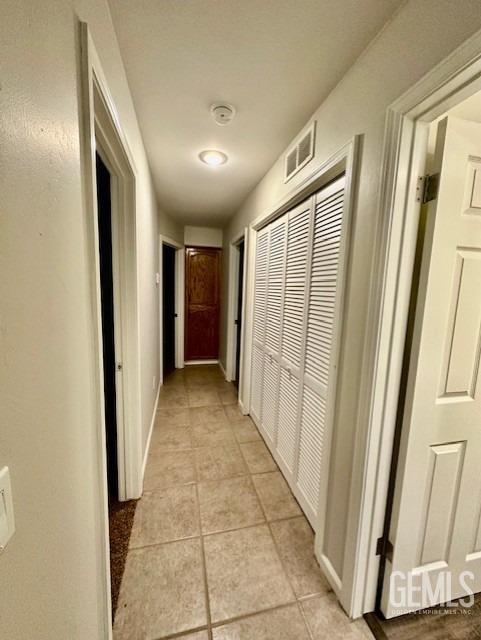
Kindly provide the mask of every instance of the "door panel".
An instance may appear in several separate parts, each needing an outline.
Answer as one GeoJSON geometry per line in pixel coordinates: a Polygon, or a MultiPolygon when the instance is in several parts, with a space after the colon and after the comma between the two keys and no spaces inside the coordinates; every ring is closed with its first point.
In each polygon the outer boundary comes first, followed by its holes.
{"type": "Polygon", "coordinates": [[[481,487],[481,392],[479,379],[481,308],[481,220],[477,186],[478,174],[473,169],[473,162],[481,156],[481,124],[448,118],[439,123],[435,158],[436,170],[440,172],[438,199],[430,203],[409,371],[390,538],[393,545],[392,559],[387,561],[381,607],[387,618],[400,614],[399,593],[389,581],[393,572],[399,572],[421,589],[416,601],[400,608],[417,609],[437,604],[445,599],[435,588],[439,581],[452,581],[452,592],[447,594],[454,599],[466,595],[466,583],[474,592],[481,591],[481,554],[479,550],[479,526],[481,487]],[[459,579],[462,571],[473,571],[474,579],[462,584],[459,579]]]}
{"type": "Polygon", "coordinates": [[[257,240],[255,264],[254,303],[253,342],[252,370],[251,381],[251,413],[257,424],[260,425],[262,413],[262,397],[264,354],[264,341],[266,318],[267,282],[269,236],[268,229],[266,228],[259,232],[257,240]]]}
{"type": "Polygon", "coordinates": [[[219,340],[220,294],[220,261],[221,253],[220,249],[202,248],[186,248],[186,255],[186,356],[186,360],[207,359],[218,359],[219,340]]]}

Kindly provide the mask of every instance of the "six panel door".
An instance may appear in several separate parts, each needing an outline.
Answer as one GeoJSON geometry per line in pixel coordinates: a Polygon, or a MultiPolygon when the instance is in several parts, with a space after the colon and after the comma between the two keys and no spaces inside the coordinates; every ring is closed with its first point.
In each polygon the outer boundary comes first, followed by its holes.
{"type": "Polygon", "coordinates": [[[435,157],[436,170],[440,172],[438,197],[429,207],[404,414],[399,463],[390,540],[393,545],[393,556],[387,560],[381,609],[386,617],[393,617],[409,609],[420,609],[444,601],[446,583],[450,581],[452,588],[447,595],[453,599],[465,596],[468,588],[474,592],[481,592],[481,384],[479,375],[481,351],[481,124],[449,117],[439,123],[435,157]],[[414,585],[416,598],[406,603],[399,588],[409,581],[414,585]]]}

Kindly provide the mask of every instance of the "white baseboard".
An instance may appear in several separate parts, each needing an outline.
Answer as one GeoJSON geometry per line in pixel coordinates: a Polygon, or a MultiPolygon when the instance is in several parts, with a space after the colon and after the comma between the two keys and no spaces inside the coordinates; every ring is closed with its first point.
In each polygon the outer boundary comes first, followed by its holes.
{"type": "Polygon", "coordinates": [[[160,390],[162,386],[162,382],[159,382],[154,407],[150,428],[145,450],[142,467],[142,486],[143,483],[147,461],[150,448],[151,440],[155,422],[159,399],[160,394],[160,390]]]}
{"type": "Polygon", "coordinates": [[[223,374],[226,381],[230,382],[230,379],[228,379],[227,373],[221,361],[219,359],[219,366],[223,374]]]}
{"type": "Polygon", "coordinates": [[[246,408],[241,400],[239,399],[238,403],[240,407],[241,411],[243,415],[249,415],[249,411],[246,408]]]}
{"type": "Polygon", "coordinates": [[[219,360],[215,359],[211,359],[213,360],[193,360],[185,361],[185,366],[200,365],[208,365],[219,364],[219,360]]]}

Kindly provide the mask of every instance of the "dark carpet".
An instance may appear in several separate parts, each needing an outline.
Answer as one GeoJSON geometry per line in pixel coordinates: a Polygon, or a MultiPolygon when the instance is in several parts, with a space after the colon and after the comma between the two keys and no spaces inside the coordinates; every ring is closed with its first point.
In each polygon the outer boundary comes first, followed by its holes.
{"type": "Polygon", "coordinates": [[[436,607],[417,613],[409,614],[388,620],[383,620],[374,613],[365,615],[366,621],[377,640],[481,640],[481,594],[476,594],[474,604],[471,608],[452,613],[452,609],[441,607],[436,607]]]}
{"type": "Polygon", "coordinates": [[[137,501],[133,500],[127,502],[109,501],[109,524],[110,546],[111,586],[112,612],[112,616],[114,619],[117,606],[118,598],[128,550],[130,536],[134,518],[137,501]]]}

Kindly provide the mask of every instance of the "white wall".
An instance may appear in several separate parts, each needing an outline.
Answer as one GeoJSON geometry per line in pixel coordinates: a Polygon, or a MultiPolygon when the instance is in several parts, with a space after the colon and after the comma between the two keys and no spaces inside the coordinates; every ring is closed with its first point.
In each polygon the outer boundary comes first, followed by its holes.
{"type": "Polygon", "coordinates": [[[140,329],[142,412],[144,441],[151,418],[155,397],[151,378],[159,379],[158,295],[154,277],[158,267],[158,212],[145,153],[116,40],[105,0],[2,0],[0,27],[0,58],[2,62],[0,101],[0,382],[0,466],[9,465],[11,471],[17,531],[6,551],[0,557],[0,637],[12,640],[105,640],[102,628],[98,487],[96,472],[96,444],[93,375],[94,370],[93,331],[79,141],[79,51],[78,18],[88,22],[124,130],[135,160],[138,224],[140,329]]]}
{"type": "Polygon", "coordinates": [[[223,233],[222,229],[192,226],[185,226],[184,231],[184,242],[186,246],[222,247],[223,241],[223,233]]]}
{"type": "MultiPolygon", "coordinates": [[[[224,235],[225,253],[232,239],[257,216],[271,210],[280,199],[318,165],[324,161],[356,134],[362,134],[361,166],[353,233],[352,251],[346,305],[347,316],[340,373],[340,393],[329,490],[328,521],[324,552],[342,577],[345,541],[348,529],[347,515],[349,502],[358,499],[362,486],[351,486],[349,481],[355,442],[354,429],[361,375],[374,238],[379,220],[377,214],[386,108],[398,97],[472,34],[481,28],[480,3],[476,0],[412,0],[405,3],[312,117],[317,120],[316,159],[285,185],[283,181],[284,157],[280,158],[246,200],[226,229],[224,235]]],[[[351,534],[356,530],[356,520],[349,524],[351,534]]],[[[221,352],[225,355],[225,324],[221,352]]],[[[361,432],[360,447],[365,446],[361,432]]]]}

